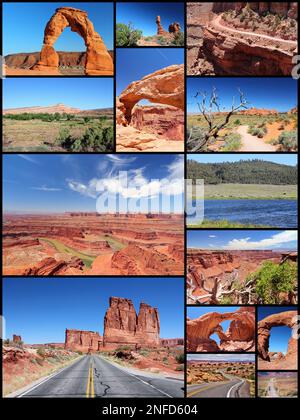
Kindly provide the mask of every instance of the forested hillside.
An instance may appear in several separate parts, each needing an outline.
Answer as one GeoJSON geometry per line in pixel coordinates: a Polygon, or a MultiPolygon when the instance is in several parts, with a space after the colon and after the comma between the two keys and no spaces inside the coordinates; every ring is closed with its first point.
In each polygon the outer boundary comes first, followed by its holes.
{"type": "Polygon", "coordinates": [[[237,162],[207,163],[201,163],[191,160],[187,160],[187,171],[188,179],[204,179],[206,184],[234,183],[245,184],[262,184],[285,185],[297,185],[297,167],[291,166],[256,159],[254,160],[241,160],[237,162]]]}

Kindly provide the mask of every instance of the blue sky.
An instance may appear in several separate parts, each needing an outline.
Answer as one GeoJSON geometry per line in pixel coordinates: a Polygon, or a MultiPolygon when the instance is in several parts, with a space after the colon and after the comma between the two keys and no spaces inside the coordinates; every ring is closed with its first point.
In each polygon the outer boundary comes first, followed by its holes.
{"type": "Polygon", "coordinates": [[[113,108],[113,78],[18,78],[10,78],[3,81],[3,109],[12,108],[34,106],[47,106],[59,103],[84,110],[85,109],[113,108]]]}
{"type": "Polygon", "coordinates": [[[224,155],[220,154],[188,154],[186,158],[202,163],[209,163],[232,162],[237,162],[241,160],[251,160],[258,159],[277,163],[282,164],[294,166],[297,164],[297,154],[291,154],[257,154],[254,153],[250,154],[240,154],[236,153],[234,154],[228,154],[224,155]]]}
{"type": "Polygon", "coordinates": [[[149,210],[149,201],[153,212],[160,211],[169,213],[170,209],[176,212],[181,212],[183,207],[183,155],[156,154],[154,160],[152,155],[128,154],[102,155],[83,154],[79,155],[53,154],[12,154],[3,156],[3,185],[4,211],[11,212],[53,212],[76,211],[94,211],[105,212],[114,210],[112,200],[116,190],[119,207],[119,211],[124,212],[128,207],[131,212],[144,212],[149,210]]]}
{"type": "Polygon", "coordinates": [[[275,109],[282,112],[289,110],[297,105],[297,81],[291,78],[249,78],[188,78],[187,83],[187,109],[189,113],[199,112],[196,100],[193,96],[198,92],[206,91],[209,95],[214,87],[217,89],[220,100],[220,108],[226,110],[231,108],[233,95],[235,97],[235,104],[239,104],[239,95],[238,88],[240,88],[245,95],[247,101],[249,102],[248,107],[271,109],[275,109]]]}
{"type": "Polygon", "coordinates": [[[112,296],[128,298],[132,300],[137,311],[142,300],[159,310],[162,338],[183,337],[183,278],[177,278],[107,278],[103,278],[69,278],[59,279],[55,278],[47,279],[34,278],[4,279],[3,284],[3,308],[6,325],[5,337],[11,338],[13,334],[21,335],[24,342],[29,343],[64,342],[65,328],[97,331],[103,334],[103,321],[105,313],[109,305],[109,297],[112,296]]]}
{"type": "Polygon", "coordinates": [[[173,48],[169,49],[163,48],[139,48],[137,49],[117,49],[116,62],[116,92],[118,96],[131,82],[136,81],[153,72],[168,66],[176,64],[184,64],[184,50],[181,48],[173,48]]]}
{"type": "MultiPolygon", "coordinates": [[[[42,48],[45,27],[57,8],[62,7],[72,7],[86,11],[88,13],[88,17],[94,25],[95,30],[99,33],[108,49],[113,49],[113,3],[106,2],[88,3],[58,3],[54,2],[18,3],[5,2],[3,5],[3,45],[4,55],[18,53],[38,52],[42,48]]],[[[86,49],[82,37],[76,33],[71,32],[70,28],[66,28],[54,44],[56,51],[85,51],[86,49]]]]}
{"type": "MultiPolygon", "coordinates": [[[[187,317],[191,319],[195,319],[205,314],[215,312],[221,313],[225,313],[234,312],[240,308],[240,307],[236,306],[224,307],[218,306],[212,307],[214,306],[210,307],[188,307],[187,310],[187,317]]],[[[231,322],[230,320],[225,320],[220,324],[222,327],[224,332],[226,332],[231,322]]],[[[213,334],[209,337],[214,340],[219,344],[220,340],[217,334],[213,334]]]]}
{"type": "Polygon", "coordinates": [[[168,30],[169,24],[175,22],[179,22],[183,32],[184,28],[184,3],[160,2],[153,2],[129,3],[117,3],[117,9],[116,22],[128,24],[130,21],[136,29],[142,30],[144,36],[157,35],[156,17],[159,15],[161,18],[161,23],[165,30],[168,30]]]}
{"type": "MultiPolygon", "coordinates": [[[[279,352],[286,353],[288,345],[288,341],[291,336],[291,329],[288,327],[282,326],[284,327],[272,327],[269,344],[269,351],[274,352],[279,352]]],[[[296,310],[298,309],[292,306],[278,307],[262,307],[262,306],[258,308],[258,321],[259,321],[270,315],[287,311],[296,310]]]]}
{"type": "Polygon", "coordinates": [[[270,231],[258,230],[245,230],[241,231],[225,230],[207,230],[203,231],[199,230],[189,230],[187,233],[187,244],[188,248],[196,248],[220,250],[224,249],[235,250],[261,249],[280,250],[297,250],[297,231],[269,230],[270,231]]]}

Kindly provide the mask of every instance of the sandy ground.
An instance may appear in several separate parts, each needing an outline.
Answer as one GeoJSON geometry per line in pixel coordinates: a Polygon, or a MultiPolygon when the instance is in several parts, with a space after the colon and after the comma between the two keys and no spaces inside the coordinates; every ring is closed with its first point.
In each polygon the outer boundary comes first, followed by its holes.
{"type": "Polygon", "coordinates": [[[149,152],[155,151],[178,152],[184,152],[184,141],[177,141],[167,140],[159,137],[154,134],[142,132],[130,126],[126,127],[120,126],[122,125],[117,125],[116,146],[116,152],[144,151],[149,152]]]}
{"type": "Polygon", "coordinates": [[[248,126],[239,126],[237,130],[237,134],[238,132],[242,137],[242,146],[239,150],[239,151],[248,152],[248,151],[255,152],[274,152],[276,151],[276,147],[270,144],[266,143],[264,139],[261,139],[248,133],[247,130],[248,130],[248,126]]]}

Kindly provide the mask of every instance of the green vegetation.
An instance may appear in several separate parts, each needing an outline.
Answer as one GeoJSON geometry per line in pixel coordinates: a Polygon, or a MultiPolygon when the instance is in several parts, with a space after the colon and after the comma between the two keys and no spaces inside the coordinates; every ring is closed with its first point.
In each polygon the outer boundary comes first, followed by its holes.
{"type": "Polygon", "coordinates": [[[128,25],[121,23],[117,23],[116,26],[116,45],[119,47],[136,47],[138,42],[142,36],[142,31],[134,28],[130,22],[128,25]]]}
{"type": "Polygon", "coordinates": [[[45,349],[43,347],[39,347],[37,351],[37,354],[42,357],[46,356],[45,355],[45,349]]]}
{"type": "Polygon", "coordinates": [[[227,220],[214,220],[204,219],[202,223],[194,224],[188,224],[189,229],[190,228],[264,228],[269,227],[271,226],[260,225],[250,224],[246,224],[231,222],[227,220]]]}
{"type": "Polygon", "coordinates": [[[9,115],[4,116],[3,133],[3,146],[5,151],[16,152],[45,152],[54,151],[61,152],[65,151],[110,152],[113,150],[113,125],[112,116],[108,115],[60,114],[35,114],[23,113],[25,114],[9,115]]]}
{"type": "Polygon", "coordinates": [[[82,136],[78,138],[71,135],[69,131],[65,128],[61,130],[57,139],[57,144],[65,150],[71,152],[105,152],[113,149],[113,128],[111,127],[102,128],[101,124],[97,127],[88,128],[82,136]]]}
{"type": "MultiPolygon", "coordinates": [[[[207,200],[269,200],[297,200],[297,185],[291,185],[247,184],[237,184],[227,183],[225,184],[209,184],[204,186],[204,198],[207,200]]],[[[203,197],[192,197],[195,199],[200,199],[203,197]]]]}
{"type": "Polygon", "coordinates": [[[223,148],[222,146],[221,151],[236,151],[240,149],[242,145],[241,136],[240,134],[236,133],[230,133],[232,134],[227,134],[224,139],[225,142],[223,148]]]}
{"type": "Polygon", "coordinates": [[[255,280],[256,286],[255,291],[261,303],[266,304],[281,304],[282,300],[281,293],[285,293],[289,294],[294,293],[296,285],[297,273],[297,264],[286,261],[281,264],[277,264],[271,261],[265,261],[257,271],[249,275],[246,281],[251,280],[255,280]]]}
{"type": "Polygon", "coordinates": [[[179,31],[175,34],[174,39],[171,44],[179,47],[183,47],[184,45],[184,33],[180,31],[179,31]]]}
{"type": "Polygon", "coordinates": [[[209,184],[259,184],[282,185],[297,185],[297,167],[290,166],[257,159],[251,160],[242,160],[235,162],[209,163],[202,163],[191,160],[188,160],[187,167],[187,171],[188,179],[204,179],[206,185],[209,184]]]}
{"type": "Polygon", "coordinates": [[[185,357],[184,353],[180,353],[178,354],[177,354],[175,358],[176,358],[177,363],[181,364],[185,362],[185,357]]]}
{"type": "Polygon", "coordinates": [[[273,140],[272,144],[275,145],[279,145],[280,147],[279,146],[280,151],[286,151],[290,152],[294,151],[298,151],[298,133],[297,129],[292,131],[286,131],[282,132],[277,140],[273,140]]]}
{"type": "Polygon", "coordinates": [[[114,251],[118,251],[126,247],[126,244],[124,244],[121,242],[115,239],[107,234],[105,234],[103,240],[107,241],[110,246],[114,251]]]}
{"type": "Polygon", "coordinates": [[[39,238],[40,241],[44,241],[55,247],[56,250],[61,253],[65,253],[70,254],[81,259],[87,268],[91,267],[92,264],[96,257],[85,254],[78,251],[65,245],[61,242],[55,239],[45,238],[39,238]]]}

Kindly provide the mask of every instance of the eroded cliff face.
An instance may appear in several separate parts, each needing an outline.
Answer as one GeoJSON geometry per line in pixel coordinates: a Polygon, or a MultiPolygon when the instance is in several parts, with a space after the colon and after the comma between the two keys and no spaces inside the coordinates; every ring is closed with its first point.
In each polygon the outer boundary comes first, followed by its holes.
{"type": "Polygon", "coordinates": [[[238,12],[248,5],[254,11],[260,14],[263,14],[267,12],[274,14],[278,14],[279,16],[288,17],[295,19],[297,19],[298,15],[298,7],[297,2],[214,2],[212,7],[212,11],[216,13],[223,12],[229,10],[235,10],[238,12]]]}
{"type": "Polygon", "coordinates": [[[157,347],[160,343],[159,335],[160,331],[160,324],[158,310],[145,303],[141,303],[138,315],[131,300],[123,298],[111,297],[110,300],[110,306],[105,315],[104,322],[104,335],[103,337],[104,347],[108,349],[113,349],[123,345],[129,345],[133,347],[138,346],[144,346],[157,347]]]}
{"type": "Polygon", "coordinates": [[[81,351],[85,353],[88,352],[93,352],[100,351],[102,347],[103,343],[103,339],[98,332],[86,331],[79,330],[73,329],[66,329],[65,338],[65,349],[75,351],[81,351]]]}

